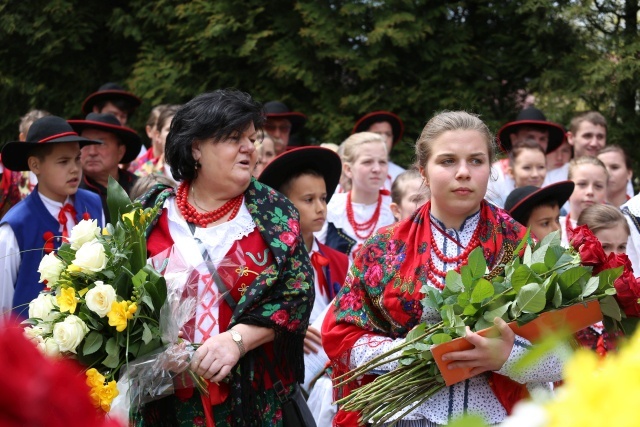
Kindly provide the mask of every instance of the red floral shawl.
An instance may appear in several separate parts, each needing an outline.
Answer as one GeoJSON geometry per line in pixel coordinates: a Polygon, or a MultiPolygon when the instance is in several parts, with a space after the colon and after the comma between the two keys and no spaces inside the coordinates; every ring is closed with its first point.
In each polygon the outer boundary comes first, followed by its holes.
{"type": "MultiPolygon", "coordinates": [[[[329,311],[323,325],[323,346],[331,360],[336,376],[348,371],[350,351],[358,339],[367,334],[377,334],[394,338],[403,337],[415,326],[420,323],[423,309],[420,301],[424,296],[420,291],[422,284],[427,282],[427,260],[431,253],[430,203],[427,203],[410,218],[379,230],[363,247],[357,254],[345,283],[335,301],[333,309],[329,311]]],[[[479,237],[492,276],[501,273],[500,264],[510,259],[516,247],[526,233],[526,229],[510,217],[505,211],[483,201],[480,208],[479,237]]],[[[339,411],[334,425],[356,425],[357,414],[339,411]]],[[[358,384],[353,384],[337,391],[337,397],[345,396],[358,384]]]]}

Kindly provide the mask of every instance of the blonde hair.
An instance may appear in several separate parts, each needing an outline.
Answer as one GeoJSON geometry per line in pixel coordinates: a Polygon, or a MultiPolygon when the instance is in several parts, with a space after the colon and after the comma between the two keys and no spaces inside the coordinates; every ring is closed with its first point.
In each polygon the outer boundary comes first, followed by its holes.
{"type": "Polygon", "coordinates": [[[370,143],[379,143],[384,145],[386,151],[386,144],[382,136],[376,133],[368,132],[361,132],[350,135],[342,144],[341,149],[341,155],[343,162],[352,163],[356,161],[358,157],[359,148],[364,145],[370,143]]]}
{"type": "Polygon", "coordinates": [[[582,211],[577,222],[578,225],[587,225],[590,230],[594,233],[600,230],[613,228],[620,224],[621,224],[628,235],[630,235],[630,229],[625,217],[619,209],[611,205],[597,204],[588,207],[582,211]]]}
{"type": "Polygon", "coordinates": [[[19,126],[19,133],[24,135],[25,139],[31,125],[37,120],[46,116],[50,116],[51,115],[48,111],[35,109],[30,111],[23,116],[21,118],[19,126]]]}
{"type": "Polygon", "coordinates": [[[601,167],[603,169],[608,181],[609,175],[606,167],[602,161],[595,157],[587,156],[583,156],[581,157],[572,159],[569,163],[568,174],[568,179],[572,180],[576,168],[582,165],[593,165],[601,167]]]}
{"type": "Polygon", "coordinates": [[[447,131],[466,130],[471,130],[479,132],[485,139],[487,144],[489,159],[492,163],[496,150],[496,143],[493,135],[484,122],[480,119],[478,115],[472,114],[465,111],[444,111],[431,118],[425,126],[420,136],[416,142],[416,146],[415,150],[416,154],[417,164],[424,169],[432,153],[432,148],[434,141],[447,131]]]}
{"type": "Polygon", "coordinates": [[[545,152],[540,145],[535,139],[528,138],[514,144],[514,147],[509,154],[509,163],[511,167],[514,167],[516,159],[526,150],[532,150],[539,151],[544,157],[545,152]]]}

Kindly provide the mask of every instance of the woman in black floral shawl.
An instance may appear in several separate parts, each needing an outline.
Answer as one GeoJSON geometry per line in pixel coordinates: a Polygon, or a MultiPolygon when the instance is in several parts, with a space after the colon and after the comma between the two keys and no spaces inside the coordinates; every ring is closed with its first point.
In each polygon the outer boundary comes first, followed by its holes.
{"type": "Polygon", "coordinates": [[[178,390],[175,395],[146,405],[134,419],[137,426],[282,426],[281,404],[272,385],[279,380],[290,393],[295,383],[304,381],[303,342],[313,301],[313,278],[299,232],[298,213],[286,198],[254,180],[251,174],[256,163],[255,140],[263,121],[261,107],[247,94],[229,89],[200,95],[183,106],[174,117],[165,148],[165,156],[175,179],[182,182],[177,190],[155,188],[143,198],[146,204],[160,203],[163,208],[148,238],[148,255],[152,256],[172,247],[177,248],[187,261],[199,269],[198,302],[195,318],[187,325],[194,342],[202,342],[191,361],[190,368],[209,382],[209,397],[201,396],[192,389],[178,390]],[[202,270],[205,260],[214,265],[213,270],[202,270]],[[272,378],[267,365],[274,367],[277,378],[272,378]],[[234,257],[236,264],[220,262],[234,257]]]}

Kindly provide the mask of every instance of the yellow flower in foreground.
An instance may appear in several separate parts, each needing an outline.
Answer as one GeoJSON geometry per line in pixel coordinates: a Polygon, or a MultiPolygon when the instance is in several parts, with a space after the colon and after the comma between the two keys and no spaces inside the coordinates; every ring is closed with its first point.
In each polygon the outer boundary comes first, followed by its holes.
{"type": "Polygon", "coordinates": [[[109,412],[113,400],[119,393],[117,387],[116,381],[110,381],[109,383],[103,386],[99,389],[98,394],[100,401],[100,406],[104,412],[109,412]]]}
{"type": "Polygon", "coordinates": [[[594,353],[583,350],[578,351],[565,367],[565,383],[558,391],[556,397],[546,405],[550,421],[547,427],[554,427],[578,425],[584,427],[610,425],[618,427],[637,426],[637,418],[632,410],[640,399],[640,334],[637,333],[619,353],[609,353],[605,359],[601,360],[594,353]]]}
{"type": "Polygon", "coordinates": [[[102,229],[102,234],[103,236],[107,236],[110,235],[110,234],[107,228],[106,227],[102,229]]]}
{"type": "Polygon", "coordinates": [[[100,387],[104,385],[105,377],[101,374],[94,368],[92,368],[88,370],[87,369],[86,374],[87,378],[86,383],[89,387],[94,388],[100,387]]]}
{"type": "Polygon", "coordinates": [[[137,309],[137,305],[135,303],[131,303],[127,301],[122,301],[120,302],[113,302],[111,310],[107,315],[109,320],[108,322],[110,326],[114,326],[118,332],[122,332],[126,329],[128,320],[133,318],[134,313],[137,309]]]}
{"type": "Polygon", "coordinates": [[[113,400],[119,393],[117,389],[116,381],[111,381],[105,385],[105,377],[98,372],[94,367],[86,372],[87,379],[86,382],[90,389],[89,395],[93,405],[97,408],[101,408],[105,412],[109,412],[113,400]]]}
{"type": "Polygon", "coordinates": [[[123,222],[128,222],[129,224],[134,225],[134,221],[135,211],[131,211],[131,212],[123,214],[122,215],[123,222]],[[127,221],[124,220],[129,220],[127,221]]]}
{"type": "Polygon", "coordinates": [[[76,311],[77,301],[75,294],[75,289],[70,287],[65,287],[67,288],[62,288],[56,299],[60,310],[60,312],[68,312],[72,314],[76,311]]]}

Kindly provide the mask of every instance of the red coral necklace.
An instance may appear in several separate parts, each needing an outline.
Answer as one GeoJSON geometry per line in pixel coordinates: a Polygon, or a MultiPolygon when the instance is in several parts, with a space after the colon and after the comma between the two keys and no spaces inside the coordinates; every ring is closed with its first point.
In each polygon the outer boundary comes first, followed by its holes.
{"type": "Polygon", "coordinates": [[[349,223],[352,227],[356,236],[360,239],[365,240],[372,235],[379,220],[382,201],[382,191],[379,194],[376,208],[372,216],[369,220],[359,224],[355,219],[351,198],[352,193],[350,190],[347,195],[347,216],[349,223]]]}
{"type": "Polygon", "coordinates": [[[203,228],[219,220],[228,213],[232,212],[228,220],[232,220],[238,214],[243,198],[243,193],[237,196],[224,203],[221,207],[214,210],[202,213],[198,212],[188,201],[189,189],[189,184],[186,182],[182,182],[176,194],[176,203],[183,217],[189,222],[198,225],[203,228]]]}
{"type": "MultiPolygon", "coordinates": [[[[439,248],[435,240],[434,234],[432,231],[430,240],[431,248],[438,259],[445,263],[459,263],[454,269],[456,272],[460,272],[460,268],[468,262],[468,256],[472,250],[480,245],[479,232],[480,228],[480,224],[478,223],[469,243],[461,254],[453,257],[446,256],[439,248]]],[[[440,290],[444,289],[444,284],[441,279],[445,277],[447,272],[437,269],[434,264],[429,250],[427,261],[427,275],[430,281],[440,290]]],[[[452,241],[459,246],[462,247],[461,243],[450,236],[436,224],[432,221],[430,223],[444,236],[452,241]]]]}

